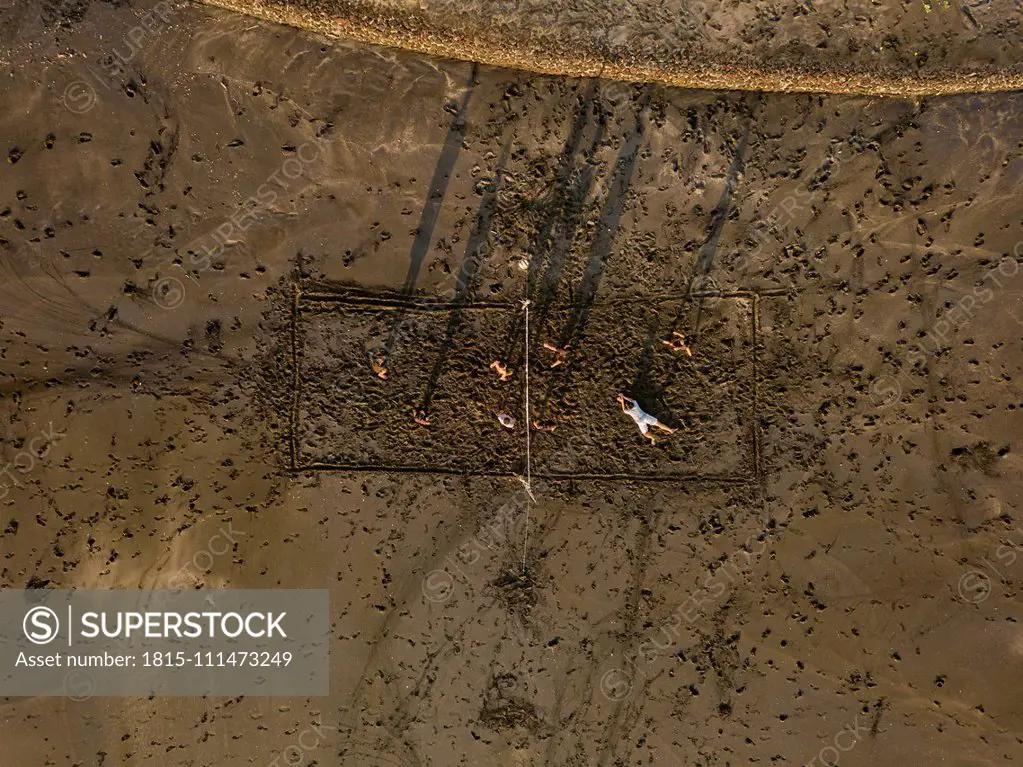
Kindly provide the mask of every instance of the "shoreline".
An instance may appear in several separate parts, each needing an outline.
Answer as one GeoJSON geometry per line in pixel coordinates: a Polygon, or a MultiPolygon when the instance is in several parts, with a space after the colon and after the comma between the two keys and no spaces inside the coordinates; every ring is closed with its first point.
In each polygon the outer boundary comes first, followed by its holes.
{"type": "Polygon", "coordinates": [[[552,76],[594,78],[631,83],[654,83],[675,88],[730,91],[829,94],[886,97],[918,97],[1023,91],[1023,71],[974,70],[937,75],[909,75],[892,71],[816,70],[809,68],[769,68],[739,64],[698,64],[680,57],[662,61],[653,56],[628,62],[614,59],[612,52],[600,49],[560,51],[557,39],[517,39],[507,30],[490,25],[471,34],[437,24],[425,14],[409,9],[399,13],[370,14],[351,2],[327,3],[332,6],[330,14],[325,8],[306,8],[288,3],[268,3],[261,0],[195,0],[200,4],[221,8],[287,26],[304,29],[329,37],[409,51],[415,53],[552,76]]]}

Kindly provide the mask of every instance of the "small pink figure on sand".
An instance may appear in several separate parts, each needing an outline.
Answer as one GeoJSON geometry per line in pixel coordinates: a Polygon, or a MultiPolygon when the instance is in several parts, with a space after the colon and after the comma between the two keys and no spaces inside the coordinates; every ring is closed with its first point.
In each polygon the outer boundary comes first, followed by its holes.
{"type": "Polygon", "coordinates": [[[669,347],[673,351],[683,351],[687,356],[691,357],[694,355],[686,342],[685,335],[678,331],[673,331],[673,335],[675,338],[667,340],[662,340],[662,343],[669,347]]]}
{"type": "Polygon", "coordinates": [[[512,372],[499,360],[494,360],[489,367],[497,372],[497,373],[501,382],[508,380],[512,376],[512,372]]]}

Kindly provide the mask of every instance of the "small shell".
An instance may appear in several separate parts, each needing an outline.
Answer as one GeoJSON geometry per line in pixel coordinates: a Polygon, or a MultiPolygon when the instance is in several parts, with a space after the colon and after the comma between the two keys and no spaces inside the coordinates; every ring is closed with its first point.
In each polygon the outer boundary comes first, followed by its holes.
{"type": "Polygon", "coordinates": [[[512,430],[515,426],[516,422],[514,418],[508,415],[502,413],[497,416],[500,423],[505,427],[512,430]]]}

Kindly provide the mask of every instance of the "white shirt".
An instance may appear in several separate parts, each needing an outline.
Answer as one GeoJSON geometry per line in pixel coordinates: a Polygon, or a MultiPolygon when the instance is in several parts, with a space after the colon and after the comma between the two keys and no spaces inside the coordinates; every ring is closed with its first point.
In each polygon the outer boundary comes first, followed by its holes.
{"type": "Polygon", "coordinates": [[[633,407],[623,411],[634,420],[642,433],[645,434],[649,431],[649,426],[658,423],[658,419],[642,410],[637,401],[633,400],[633,407]]]}

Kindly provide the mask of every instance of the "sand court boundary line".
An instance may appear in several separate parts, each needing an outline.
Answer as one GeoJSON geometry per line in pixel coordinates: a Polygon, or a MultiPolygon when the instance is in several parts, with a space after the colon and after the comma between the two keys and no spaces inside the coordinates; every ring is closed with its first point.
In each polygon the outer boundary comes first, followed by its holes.
{"type": "MultiPolygon", "coordinates": [[[[324,311],[336,311],[337,304],[365,309],[378,309],[382,310],[405,309],[420,311],[487,311],[506,312],[521,309],[521,301],[499,301],[460,303],[431,300],[430,296],[412,297],[396,292],[375,292],[344,288],[334,291],[302,290],[298,299],[303,311],[315,311],[321,304],[324,311]]],[[[603,298],[598,304],[602,307],[625,306],[692,301],[704,299],[753,299],[769,297],[791,297],[794,291],[786,288],[752,289],[739,288],[730,290],[696,290],[652,295],[612,297],[603,298]]],[[[574,309],[576,305],[569,302],[556,302],[545,308],[554,311],[574,309]]]]}
{"type": "Polygon", "coordinates": [[[1000,71],[989,68],[918,75],[897,71],[828,69],[794,66],[774,68],[761,64],[693,60],[693,51],[675,52],[679,55],[623,61],[600,49],[547,37],[528,37],[528,32],[484,23],[471,30],[443,26],[425,13],[412,8],[396,8],[349,0],[329,0],[325,2],[271,0],[192,0],[197,2],[335,38],[398,49],[439,57],[554,76],[590,78],[636,83],[654,83],[670,87],[710,90],[854,95],[884,97],[915,97],[1023,91],[1023,71],[1000,71]],[[574,50],[560,51],[561,45],[574,46],[574,50]]]}
{"type": "MultiPolygon", "coordinates": [[[[760,480],[753,476],[720,475],[696,473],[688,474],[652,474],[573,472],[533,472],[531,477],[548,481],[622,481],[658,483],[707,483],[734,486],[756,486],[760,480]]],[[[322,462],[311,462],[288,469],[289,473],[296,474],[307,472],[366,473],[418,474],[444,476],[505,478],[512,480],[521,479],[520,473],[467,469],[371,464],[353,464],[322,462]]]]}

